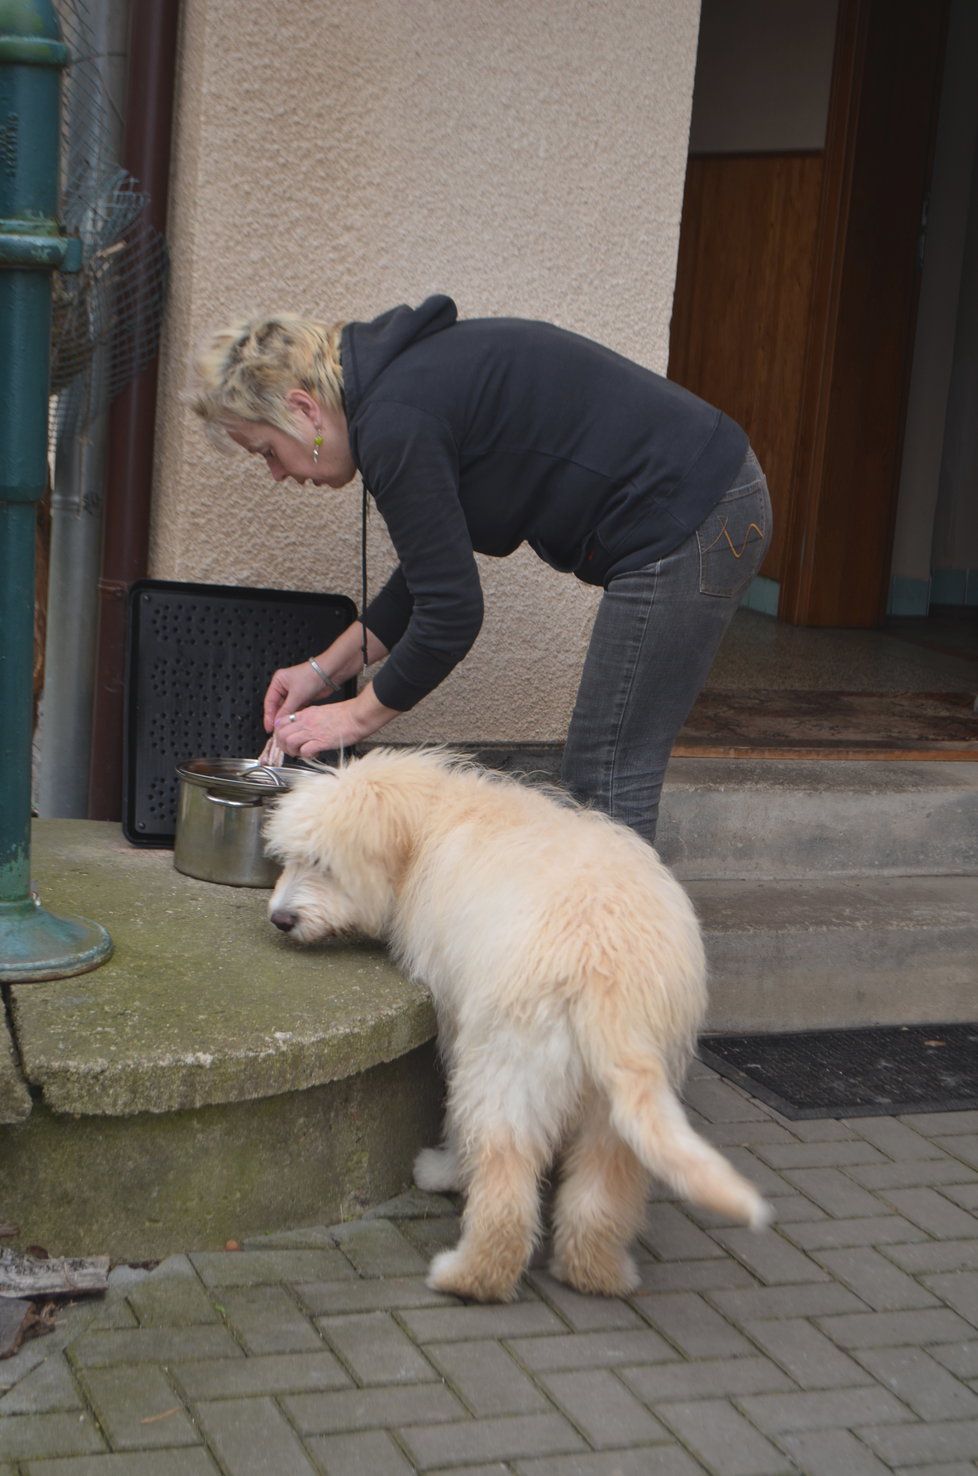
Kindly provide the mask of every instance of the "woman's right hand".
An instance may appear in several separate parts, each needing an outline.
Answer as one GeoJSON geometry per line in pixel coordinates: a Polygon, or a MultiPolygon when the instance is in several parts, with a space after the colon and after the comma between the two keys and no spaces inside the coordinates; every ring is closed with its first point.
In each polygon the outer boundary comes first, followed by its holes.
{"type": "Polygon", "coordinates": [[[273,733],[275,719],[303,709],[312,702],[326,695],[326,690],[320,678],[307,660],[297,665],[276,670],[271,679],[264,698],[263,709],[263,723],[266,733],[273,733]]]}

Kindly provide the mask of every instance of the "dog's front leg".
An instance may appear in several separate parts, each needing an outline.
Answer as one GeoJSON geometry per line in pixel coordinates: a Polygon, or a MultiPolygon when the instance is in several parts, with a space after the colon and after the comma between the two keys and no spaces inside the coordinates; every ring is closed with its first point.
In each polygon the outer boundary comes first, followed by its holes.
{"type": "Polygon", "coordinates": [[[515,1298],[519,1280],[531,1255],[540,1228],[539,1181],[546,1159],[546,1146],[532,1147],[522,1134],[518,1145],[511,1131],[503,1129],[477,1142],[467,1156],[465,1178],[469,1185],[459,1244],[452,1250],[438,1254],[431,1263],[427,1284],[433,1289],[480,1302],[510,1301],[515,1298]]]}

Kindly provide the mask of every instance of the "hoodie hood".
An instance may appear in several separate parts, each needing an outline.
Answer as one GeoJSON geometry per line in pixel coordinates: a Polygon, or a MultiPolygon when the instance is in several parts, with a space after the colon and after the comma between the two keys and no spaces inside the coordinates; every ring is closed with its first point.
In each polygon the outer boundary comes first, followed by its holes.
{"type": "Polygon", "coordinates": [[[458,314],[454,301],[445,294],[429,296],[417,309],[402,305],[385,312],[370,322],[351,322],[343,329],[341,351],[347,418],[353,419],[364,396],[379,376],[397,356],[414,343],[455,324],[458,314]]]}

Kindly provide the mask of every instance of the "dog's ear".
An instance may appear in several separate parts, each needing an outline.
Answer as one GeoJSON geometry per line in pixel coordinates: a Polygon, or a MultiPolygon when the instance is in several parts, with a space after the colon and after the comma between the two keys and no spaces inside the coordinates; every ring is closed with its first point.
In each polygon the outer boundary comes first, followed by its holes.
{"type": "Polygon", "coordinates": [[[313,866],[322,862],[328,848],[329,826],[329,811],[336,791],[337,771],[324,767],[321,773],[299,777],[293,786],[267,806],[262,828],[266,852],[281,861],[295,859],[313,866]]]}

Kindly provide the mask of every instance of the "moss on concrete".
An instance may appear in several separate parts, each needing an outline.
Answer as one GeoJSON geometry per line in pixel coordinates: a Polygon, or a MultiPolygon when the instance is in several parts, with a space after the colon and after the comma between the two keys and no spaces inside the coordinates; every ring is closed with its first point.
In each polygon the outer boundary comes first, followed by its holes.
{"type": "Polygon", "coordinates": [[[131,847],[114,824],[82,821],[37,821],[33,841],[33,875],[46,907],[95,918],[109,928],[116,946],[113,958],[92,973],[61,981],[12,986],[13,1018],[25,1073],[54,1112],[106,1116],[169,1112],[298,1091],[359,1073],[411,1051],[434,1035],[434,1012],[427,991],[401,977],[381,948],[367,944],[303,948],[276,932],[265,919],[267,891],[217,886],[186,877],[174,870],[171,852],[131,847]]]}

